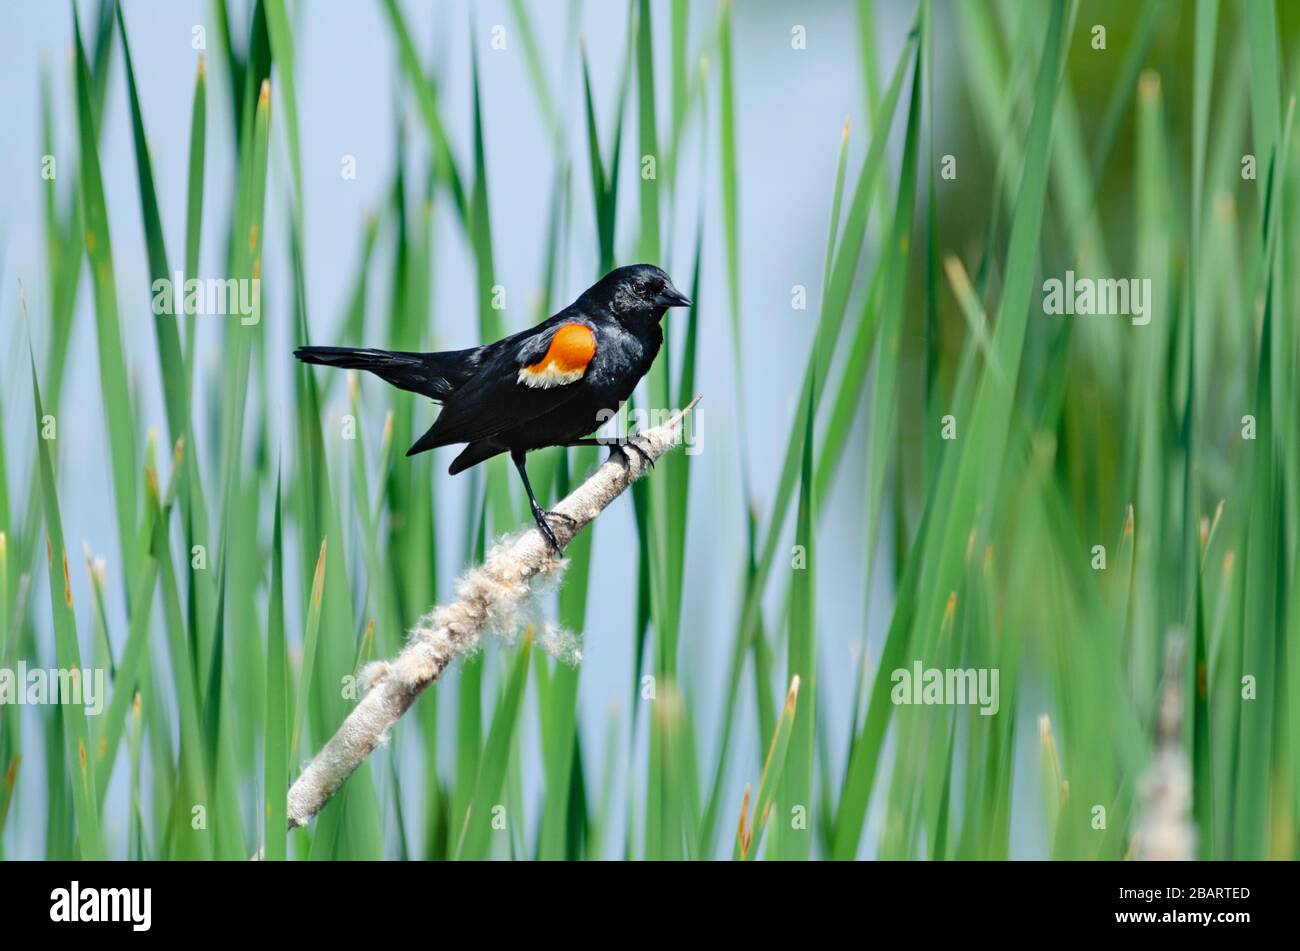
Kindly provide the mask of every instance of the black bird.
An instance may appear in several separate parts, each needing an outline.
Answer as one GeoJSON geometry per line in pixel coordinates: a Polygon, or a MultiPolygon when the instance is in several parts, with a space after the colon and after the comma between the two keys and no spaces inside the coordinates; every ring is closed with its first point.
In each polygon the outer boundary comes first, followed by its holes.
{"type": "MultiPolygon", "coordinates": [[[[529,483],[525,463],[526,452],[552,446],[598,445],[601,441],[587,438],[627,399],[651,365],[663,342],[660,321],[669,307],[690,306],[690,300],[675,287],[664,270],[646,263],[613,269],[560,312],[536,326],[490,344],[462,350],[425,353],[310,346],[299,347],[294,354],[304,363],[367,370],[400,388],[430,397],[443,407],[433,426],[407,451],[408,456],[441,446],[466,443],[448,470],[453,475],[501,453],[509,452],[525,486],[537,526],[556,550],[560,548],[529,483]]],[[[610,451],[623,451],[613,442],[610,451]]]]}

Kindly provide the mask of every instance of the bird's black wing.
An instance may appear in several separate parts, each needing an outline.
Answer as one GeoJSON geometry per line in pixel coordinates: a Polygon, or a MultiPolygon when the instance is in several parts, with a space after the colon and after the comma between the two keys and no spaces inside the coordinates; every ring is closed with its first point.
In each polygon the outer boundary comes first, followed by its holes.
{"type": "Polygon", "coordinates": [[[448,399],[434,424],[408,451],[408,456],[440,446],[486,440],[544,415],[578,395],[580,379],[541,387],[520,382],[520,371],[545,359],[558,332],[565,327],[576,325],[587,328],[594,345],[596,328],[588,320],[563,312],[535,328],[515,335],[487,348],[483,362],[477,372],[448,399]]]}

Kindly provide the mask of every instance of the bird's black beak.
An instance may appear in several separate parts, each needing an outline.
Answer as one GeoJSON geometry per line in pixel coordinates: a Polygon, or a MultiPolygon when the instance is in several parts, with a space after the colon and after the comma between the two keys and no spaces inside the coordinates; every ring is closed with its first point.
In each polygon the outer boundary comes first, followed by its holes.
{"type": "Polygon", "coordinates": [[[669,282],[661,292],[657,294],[654,301],[657,306],[664,307],[684,307],[691,306],[691,300],[669,282]]]}

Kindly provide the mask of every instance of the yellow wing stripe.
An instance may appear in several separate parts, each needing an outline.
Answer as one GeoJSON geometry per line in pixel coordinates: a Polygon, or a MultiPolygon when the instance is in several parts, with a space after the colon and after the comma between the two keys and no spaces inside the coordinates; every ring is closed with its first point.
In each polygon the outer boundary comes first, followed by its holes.
{"type": "Polygon", "coordinates": [[[539,361],[520,370],[517,379],[519,383],[533,387],[546,388],[568,384],[581,378],[595,353],[596,343],[594,335],[588,327],[579,323],[570,323],[562,326],[556,331],[546,352],[539,361]]]}

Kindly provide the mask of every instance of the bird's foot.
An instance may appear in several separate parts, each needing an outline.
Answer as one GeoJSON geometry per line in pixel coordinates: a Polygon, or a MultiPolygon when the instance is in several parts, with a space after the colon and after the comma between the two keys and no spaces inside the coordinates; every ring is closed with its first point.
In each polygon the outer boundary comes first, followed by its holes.
{"type": "Polygon", "coordinates": [[[654,468],[655,464],[654,458],[643,448],[639,445],[638,440],[642,438],[640,434],[632,434],[620,442],[611,443],[611,455],[616,453],[624,459],[625,464],[630,461],[627,452],[629,448],[638,455],[642,462],[643,467],[654,468]]]}
{"type": "Polygon", "coordinates": [[[540,505],[534,504],[532,508],[532,513],[538,528],[557,554],[561,553],[562,549],[558,542],[554,533],[547,520],[550,516],[572,524],[576,522],[574,518],[566,514],[558,512],[546,512],[540,505]]]}

